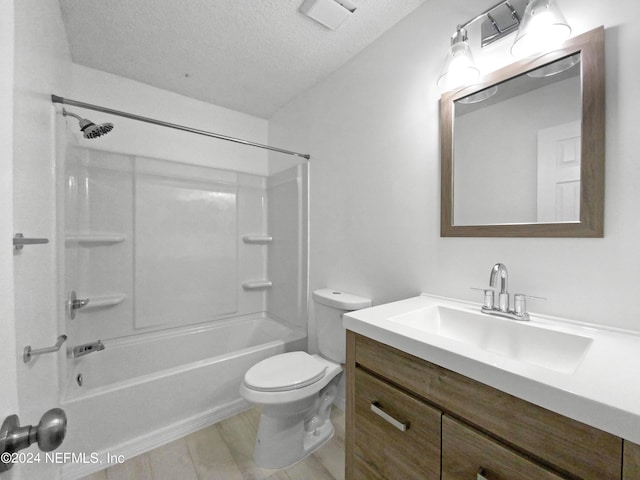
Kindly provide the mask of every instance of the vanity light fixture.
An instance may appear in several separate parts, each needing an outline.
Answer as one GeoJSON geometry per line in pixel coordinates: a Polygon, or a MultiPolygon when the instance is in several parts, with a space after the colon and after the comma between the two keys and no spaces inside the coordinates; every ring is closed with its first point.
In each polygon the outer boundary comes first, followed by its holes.
{"type": "Polygon", "coordinates": [[[456,32],[451,39],[451,45],[442,71],[437,82],[438,87],[444,90],[451,90],[459,86],[471,84],[478,80],[480,76],[480,71],[475,65],[471,51],[467,41],[468,39],[466,29],[459,25],[456,32]]]}
{"type": "Polygon", "coordinates": [[[512,55],[519,58],[527,57],[539,52],[547,50],[568,38],[571,32],[571,28],[558,7],[555,0],[531,0],[527,6],[515,40],[511,50],[512,55]]]}
{"type": "Polygon", "coordinates": [[[451,45],[443,68],[437,82],[437,86],[444,91],[475,83],[480,77],[480,72],[474,62],[472,53],[468,43],[467,27],[478,20],[483,19],[481,27],[481,47],[486,46],[518,30],[516,38],[511,50],[512,56],[525,57],[540,51],[547,50],[570,35],[571,29],[554,0],[504,0],[459,26],[451,38],[451,45]]]}

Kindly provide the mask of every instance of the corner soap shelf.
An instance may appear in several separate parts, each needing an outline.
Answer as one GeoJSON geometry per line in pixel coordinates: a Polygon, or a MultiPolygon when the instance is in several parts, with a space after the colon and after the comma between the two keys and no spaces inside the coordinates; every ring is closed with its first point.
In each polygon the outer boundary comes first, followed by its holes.
{"type": "Polygon", "coordinates": [[[79,244],[88,245],[104,245],[124,242],[127,238],[121,234],[113,234],[109,233],[95,234],[70,233],[65,235],[65,245],[79,244]]]}
{"type": "Polygon", "coordinates": [[[256,290],[267,289],[271,287],[272,287],[272,282],[268,280],[262,280],[258,281],[251,281],[243,282],[242,285],[243,289],[248,290],[256,290]]]}
{"type": "Polygon", "coordinates": [[[271,243],[273,240],[272,236],[266,235],[250,234],[252,235],[242,235],[242,239],[245,244],[259,244],[261,245],[271,243]]]}
{"type": "MultiPolygon", "coordinates": [[[[273,237],[265,234],[247,234],[242,236],[242,240],[245,244],[262,245],[268,244],[273,241],[273,237]]],[[[264,290],[272,287],[272,281],[266,280],[262,280],[248,281],[242,282],[242,288],[245,290],[264,290]]]]}

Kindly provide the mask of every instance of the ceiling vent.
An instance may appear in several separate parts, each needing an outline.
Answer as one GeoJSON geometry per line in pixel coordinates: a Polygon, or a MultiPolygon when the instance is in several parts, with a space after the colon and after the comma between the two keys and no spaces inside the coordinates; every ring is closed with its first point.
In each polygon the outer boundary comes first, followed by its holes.
{"type": "Polygon", "coordinates": [[[349,0],[305,0],[300,8],[303,13],[319,23],[332,30],[336,30],[340,25],[356,11],[357,6],[349,0]]]}

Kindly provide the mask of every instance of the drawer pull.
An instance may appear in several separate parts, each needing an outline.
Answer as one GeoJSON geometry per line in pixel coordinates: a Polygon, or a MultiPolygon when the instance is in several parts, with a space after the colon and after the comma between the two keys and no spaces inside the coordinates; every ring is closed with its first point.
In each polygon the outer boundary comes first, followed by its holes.
{"type": "Polygon", "coordinates": [[[477,472],[477,476],[476,480],[488,480],[488,478],[486,476],[486,472],[484,468],[483,467],[479,467],[477,472]]]}
{"type": "Polygon", "coordinates": [[[371,402],[371,411],[373,412],[388,422],[400,431],[404,432],[409,428],[410,422],[403,422],[398,420],[387,413],[383,409],[381,405],[377,402],[371,402]]]}

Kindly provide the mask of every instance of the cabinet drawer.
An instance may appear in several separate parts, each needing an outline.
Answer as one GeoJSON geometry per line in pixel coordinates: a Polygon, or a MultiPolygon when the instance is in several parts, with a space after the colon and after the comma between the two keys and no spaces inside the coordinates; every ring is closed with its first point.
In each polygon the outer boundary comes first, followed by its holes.
{"type": "Polygon", "coordinates": [[[625,480],[640,480],[640,445],[624,440],[623,474],[622,479],[625,480]]]}
{"type": "Polygon", "coordinates": [[[354,478],[371,478],[407,480],[412,479],[439,480],[440,473],[441,412],[433,408],[359,369],[355,369],[355,389],[354,470],[354,478]],[[405,431],[400,430],[403,425],[407,426],[405,431]]]}
{"type": "Polygon", "coordinates": [[[561,480],[562,477],[532,462],[526,458],[484,435],[445,415],[442,419],[442,480],[469,480],[473,479],[500,480],[561,480]]]}
{"type": "Polygon", "coordinates": [[[486,431],[523,451],[536,457],[539,461],[587,480],[619,479],[622,455],[622,439],[527,402],[461,375],[362,336],[353,333],[356,363],[436,405],[445,412],[450,412],[479,428],[486,431]]]}

